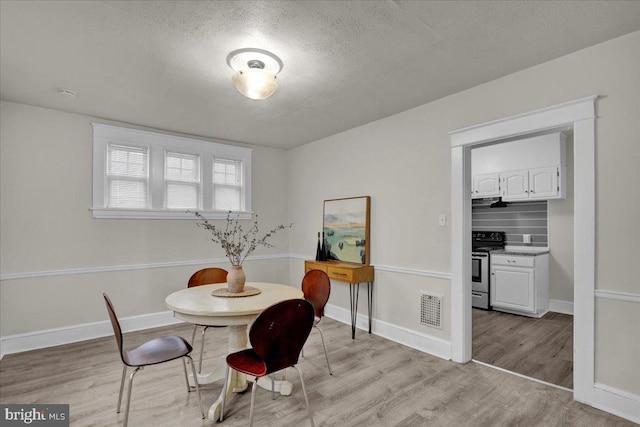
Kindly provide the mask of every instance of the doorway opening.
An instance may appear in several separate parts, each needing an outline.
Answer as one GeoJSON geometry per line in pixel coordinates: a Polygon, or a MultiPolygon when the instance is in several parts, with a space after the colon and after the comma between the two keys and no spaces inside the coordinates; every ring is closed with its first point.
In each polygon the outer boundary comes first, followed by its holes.
{"type": "MultiPolygon", "coordinates": [[[[524,135],[515,143],[501,141],[472,148],[473,199],[471,204],[473,265],[472,286],[472,360],[484,364],[540,381],[569,391],[573,389],[573,226],[573,132],[569,130],[560,134],[536,137],[524,135]],[[501,179],[495,188],[498,172],[508,176],[511,170],[526,170],[536,167],[544,168],[553,165],[562,166],[562,194],[548,194],[549,199],[530,196],[526,199],[513,200],[513,195],[503,202],[499,186],[505,186],[501,179]],[[507,286],[499,292],[518,290],[511,297],[518,301],[530,301],[527,290],[545,294],[543,307],[536,307],[536,314],[513,311],[501,304],[504,295],[493,295],[497,281],[507,286]],[[505,261],[544,265],[544,270],[513,266],[499,262],[504,259],[497,255],[494,266],[492,254],[504,254],[504,245],[510,250],[506,252],[517,254],[520,249],[524,254],[505,261]],[[544,289],[530,289],[518,279],[531,274],[542,276],[535,278],[544,289]],[[490,236],[497,240],[492,247],[483,246],[490,236]],[[539,252],[543,255],[534,255],[526,251],[539,252]],[[486,288],[486,293],[477,291],[486,288]]],[[[560,193],[559,182],[554,184],[560,193]]],[[[540,189],[531,189],[539,195],[540,189]]]]}
{"type": "Polygon", "coordinates": [[[596,96],[590,96],[558,105],[451,132],[452,202],[451,212],[452,242],[452,334],[452,360],[463,363],[470,361],[472,357],[472,334],[471,287],[467,278],[471,276],[471,243],[469,237],[472,231],[471,212],[471,150],[473,146],[555,130],[572,130],[574,137],[574,237],[573,246],[574,300],[573,351],[574,357],[573,394],[575,400],[592,405],[594,386],[594,317],[595,261],[595,104],[596,96]]]}

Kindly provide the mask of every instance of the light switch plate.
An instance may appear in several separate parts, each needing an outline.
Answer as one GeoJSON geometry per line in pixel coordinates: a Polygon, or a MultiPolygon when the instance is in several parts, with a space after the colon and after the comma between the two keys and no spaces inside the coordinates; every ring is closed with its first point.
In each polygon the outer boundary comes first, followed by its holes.
{"type": "Polygon", "coordinates": [[[440,212],[438,220],[438,224],[441,228],[442,227],[446,226],[446,214],[440,212]]]}

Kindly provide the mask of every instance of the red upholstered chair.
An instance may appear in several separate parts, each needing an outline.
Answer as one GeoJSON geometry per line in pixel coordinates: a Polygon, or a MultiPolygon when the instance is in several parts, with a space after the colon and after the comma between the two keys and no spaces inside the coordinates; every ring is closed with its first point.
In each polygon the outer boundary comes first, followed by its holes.
{"type": "Polygon", "coordinates": [[[103,295],[113,328],[121,359],[124,365],[122,375],[117,408],[117,413],[120,413],[121,401],[127,369],[129,367],[134,367],[135,369],[129,377],[128,394],[125,412],[124,423],[124,427],[128,425],[128,420],[133,380],[135,375],[146,366],[158,364],[181,358],[183,362],[184,373],[188,392],[190,389],[188,382],[185,358],[190,359],[196,389],[200,404],[200,409],[203,420],[205,417],[194,365],[190,355],[192,348],[182,337],[174,336],[165,336],[148,341],[137,347],[129,349],[123,349],[123,337],[121,327],[112,304],[106,293],[103,293],[103,295]]]}
{"type": "MultiPolygon", "coordinates": [[[[224,283],[227,281],[227,271],[223,269],[213,267],[215,268],[208,268],[202,269],[194,273],[190,278],[188,284],[188,288],[209,284],[224,283]]],[[[208,328],[213,326],[199,325],[195,324],[192,336],[191,345],[195,347],[195,335],[199,326],[203,327],[198,371],[200,373],[202,369],[203,352],[205,340],[205,334],[208,328]]]]}
{"type": "MultiPolygon", "coordinates": [[[[266,376],[289,367],[295,367],[300,377],[300,381],[308,412],[311,426],[315,427],[301,371],[296,365],[303,346],[313,326],[314,312],[313,307],[308,301],[301,299],[292,299],[275,304],[265,309],[257,318],[252,325],[249,334],[249,338],[252,348],[229,354],[226,359],[228,367],[226,375],[223,396],[227,393],[229,369],[234,369],[239,372],[255,377],[252,389],[250,412],[250,427],[253,422],[253,411],[258,378],[266,376]]],[[[220,417],[221,422],[224,417],[224,400],[223,400],[220,417]]]]}
{"type": "Polygon", "coordinates": [[[312,304],[314,308],[314,326],[320,333],[326,360],[330,375],[332,375],[332,371],[330,366],[322,330],[320,329],[318,325],[322,318],[324,313],[324,308],[330,296],[330,280],[328,276],[324,271],[318,270],[310,270],[304,275],[302,282],[302,289],[304,296],[304,298],[312,304]]]}

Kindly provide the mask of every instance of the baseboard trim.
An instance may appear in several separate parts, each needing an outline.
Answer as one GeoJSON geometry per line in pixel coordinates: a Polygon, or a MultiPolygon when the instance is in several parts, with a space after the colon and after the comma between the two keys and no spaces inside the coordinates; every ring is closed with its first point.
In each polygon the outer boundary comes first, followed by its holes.
{"type": "Polygon", "coordinates": [[[551,299],[549,302],[549,311],[559,313],[571,315],[575,314],[574,313],[574,306],[573,302],[569,301],[551,299]]]}
{"type": "MultiPolygon", "coordinates": [[[[97,322],[50,329],[34,332],[0,337],[0,358],[5,355],[78,342],[112,335],[113,331],[110,321],[97,322]]],[[[123,330],[129,332],[181,323],[183,322],[175,318],[172,311],[160,312],[134,316],[119,319],[123,330]]]]}
{"type": "MultiPolygon", "coordinates": [[[[372,333],[389,340],[447,360],[451,360],[451,343],[448,341],[386,322],[377,319],[373,319],[372,324],[372,333]]],[[[325,316],[346,324],[351,326],[351,315],[349,310],[333,305],[328,304],[325,308],[325,316]]],[[[356,323],[356,327],[360,330],[368,332],[368,321],[367,316],[358,313],[356,323]]]]}
{"type": "Polygon", "coordinates": [[[613,414],[631,421],[640,425],[640,396],[599,383],[595,383],[593,390],[593,401],[592,406],[596,408],[613,414]]]}

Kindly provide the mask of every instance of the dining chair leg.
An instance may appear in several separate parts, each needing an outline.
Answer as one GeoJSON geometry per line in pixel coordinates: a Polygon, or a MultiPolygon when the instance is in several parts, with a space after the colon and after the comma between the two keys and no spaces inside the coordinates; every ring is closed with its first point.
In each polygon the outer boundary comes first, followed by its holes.
{"type": "Polygon", "coordinates": [[[192,334],[191,345],[193,349],[195,346],[195,337],[198,326],[199,325],[194,325],[194,328],[192,334]]]}
{"type": "Polygon", "coordinates": [[[310,407],[308,398],[301,370],[296,365],[292,365],[297,371],[299,375],[302,389],[306,404],[309,416],[311,427],[315,427],[315,424],[314,424],[312,412],[310,407]]]}
{"type": "Polygon", "coordinates": [[[186,364],[184,357],[182,359],[183,364],[183,368],[186,384],[187,388],[187,392],[191,392],[191,388],[189,384],[187,371],[186,364]]]}
{"type": "Polygon", "coordinates": [[[201,373],[202,369],[203,353],[204,348],[205,344],[205,334],[207,329],[206,325],[203,329],[202,334],[201,347],[200,351],[200,355],[199,364],[198,373],[201,373]]]}
{"type": "Polygon", "coordinates": [[[120,389],[119,394],[117,408],[117,413],[120,413],[121,403],[124,386],[125,378],[126,377],[127,365],[124,365],[123,368],[121,379],[120,389]]]}
{"type": "Polygon", "coordinates": [[[141,369],[142,371],[142,367],[137,367],[130,375],[129,380],[127,401],[125,411],[125,416],[124,420],[123,427],[127,427],[128,423],[129,412],[130,404],[132,389],[132,385],[134,377],[141,369]]]}
{"type": "Polygon", "coordinates": [[[184,362],[184,358],[188,358],[190,361],[192,372],[194,378],[194,382],[195,386],[198,396],[201,414],[203,419],[205,418],[205,413],[203,408],[199,385],[195,368],[195,365],[192,358],[188,355],[183,356],[183,360],[184,362]]]}
{"type": "Polygon", "coordinates": [[[271,374],[269,377],[271,378],[271,388],[272,400],[274,400],[276,399],[275,390],[275,374],[271,374]]]}
{"type": "Polygon", "coordinates": [[[258,378],[256,377],[254,381],[252,386],[252,390],[250,406],[250,414],[249,427],[252,427],[253,423],[254,408],[255,398],[255,394],[257,387],[258,389],[257,381],[258,383],[258,378]]]}
{"type": "Polygon", "coordinates": [[[328,368],[330,375],[332,375],[333,374],[331,369],[329,361],[326,347],[323,334],[322,329],[317,326],[315,326],[315,327],[320,333],[326,360],[328,368]]]}
{"type": "Polygon", "coordinates": [[[224,418],[225,405],[226,397],[228,386],[228,382],[231,368],[227,366],[225,372],[225,377],[223,385],[222,397],[221,410],[219,420],[219,422],[222,422],[224,418]]]}

